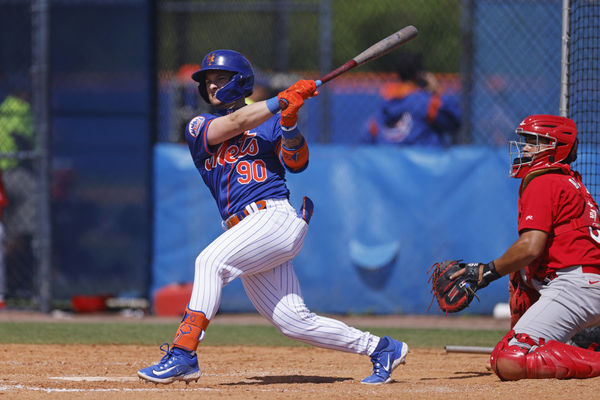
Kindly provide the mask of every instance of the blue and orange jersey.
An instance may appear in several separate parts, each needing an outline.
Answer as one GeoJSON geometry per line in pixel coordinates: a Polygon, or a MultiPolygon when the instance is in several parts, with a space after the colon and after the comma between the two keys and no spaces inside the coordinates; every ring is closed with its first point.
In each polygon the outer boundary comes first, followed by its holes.
{"type": "Polygon", "coordinates": [[[215,146],[208,145],[206,138],[206,133],[210,123],[220,115],[206,114],[199,114],[188,123],[185,135],[193,161],[214,198],[222,218],[226,219],[230,216],[241,211],[248,204],[259,200],[283,198],[289,198],[289,191],[285,182],[285,169],[278,157],[281,137],[280,118],[278,114],[257,127],[241,134],[215,146]]]}
{"type": "Polygon", "coordinates": [[[411,82],[394,82],[384,85],[380,91],[381,101],[378,114],[369,120],[367,141],[375,143],[382,143],[412,145],[427,145],[440,146],[449,144],[450,136],[457,131],[460,125],[461,117],[460,105],[457,97],[452,95],[435,95],[423,89],[411,82]]]}

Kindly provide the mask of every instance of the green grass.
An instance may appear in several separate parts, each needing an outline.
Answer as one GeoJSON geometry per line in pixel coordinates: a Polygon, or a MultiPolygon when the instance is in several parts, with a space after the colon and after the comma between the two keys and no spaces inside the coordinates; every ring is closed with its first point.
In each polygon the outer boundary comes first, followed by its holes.
{"type": "MultiPolygon", "coordinates": [[[[139,323],[129,322],[107,323],[94,322],[90,323],[50,322],[0,322],[0,343],[43,344],[122,344],[157,345],[163,342],[172,342],[178,323],[139,323]]],[[[411,347],[428,348],[442,348],[446,345],[485,346],[494,346],[506,333],[502,330],[422,329],[359,327],[379,336],[388,335],[408,343],[411,347]]],[[[216,325],[209,328],[203,345],[242,345],[265,346],[306,346],[305,344],[289,339],[280,334],[275,327],[260,325],[216,325]]]]}

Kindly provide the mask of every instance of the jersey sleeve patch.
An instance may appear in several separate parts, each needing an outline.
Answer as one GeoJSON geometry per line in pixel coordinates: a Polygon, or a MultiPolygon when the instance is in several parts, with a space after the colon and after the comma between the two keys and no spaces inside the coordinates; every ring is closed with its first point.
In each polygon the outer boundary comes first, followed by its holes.
{"type": "Polygon", "coordinates": [[[191,120],[188,126],[188,131],[191,136],[195,138],[199,135],[204,125],[205,121],[205,117],[201,116],[197,116],[191,120]]]}

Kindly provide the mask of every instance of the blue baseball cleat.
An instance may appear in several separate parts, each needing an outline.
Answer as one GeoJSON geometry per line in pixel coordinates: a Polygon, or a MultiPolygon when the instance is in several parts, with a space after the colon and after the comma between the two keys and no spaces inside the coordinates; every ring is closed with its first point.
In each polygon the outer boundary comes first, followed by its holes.
{"type": "Polygon", "coordinates": [[[162,358],[159,363],[139,370],[137,374],[141,379],[155,383],[168,384],[178,380],[183,381],[187,384],[191,381],[196,381],[201,377],[201,372],[198,366],[197,355],[176,347],[169,348],[169,343],[163,343],[159,348],[166,353],[162,358]]]}
{"type": "Polygon", "coordinates": [[[377,385],[387,383],[391,381],[391,372],[399,365],[405,363],[406,356],[409,350],[407,344],[393,339],[386,335],[385,337],[381,338],[375,350],[371,356],[371,360],[373,364],[373,374],[360,382],[363,384],[377,385]]]}

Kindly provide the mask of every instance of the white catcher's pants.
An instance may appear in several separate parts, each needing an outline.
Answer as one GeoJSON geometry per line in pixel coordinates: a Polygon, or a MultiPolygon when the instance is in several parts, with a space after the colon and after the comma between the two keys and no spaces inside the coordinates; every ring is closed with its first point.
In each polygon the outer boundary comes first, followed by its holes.
{"type": "MultiPolygon", "coordinates": [[[[600,324],[600,275],[583,272],[581,266],[558,270],[556,278],[539,288],[540,298],[528,309],[514,326],[515,333],[526,333],[537,342],[541,338],[548,340],[554,340],[565,343],[574,335],[582,329],[600,324]]],[[[512,345],[521,344],[513,338],[508,344],[512,345]]]]}
{"type": "Polygon", "coordinates": [[[368,355],[372,353],[377,345],[379,337],[348,326],[342,322],[329,318],[322,317],[310,312],[305,305],[298,280],[292,265],[292,260],[301,250],[308,227],[307,223],[297,216],[296,211],[285,198],[276,200],[267,200],[267,208],[250,214],[239,223],[221,235],[200,253],[195,262],[195,273],[193,289],[189,305],[191,310],[204,312],[209,320],[213,318],[220,304],[222,288],[236,278],[241,277],[246,293],[259,313],[266,318],[286,336],[315,346],[347,352],[368,355]]]}

